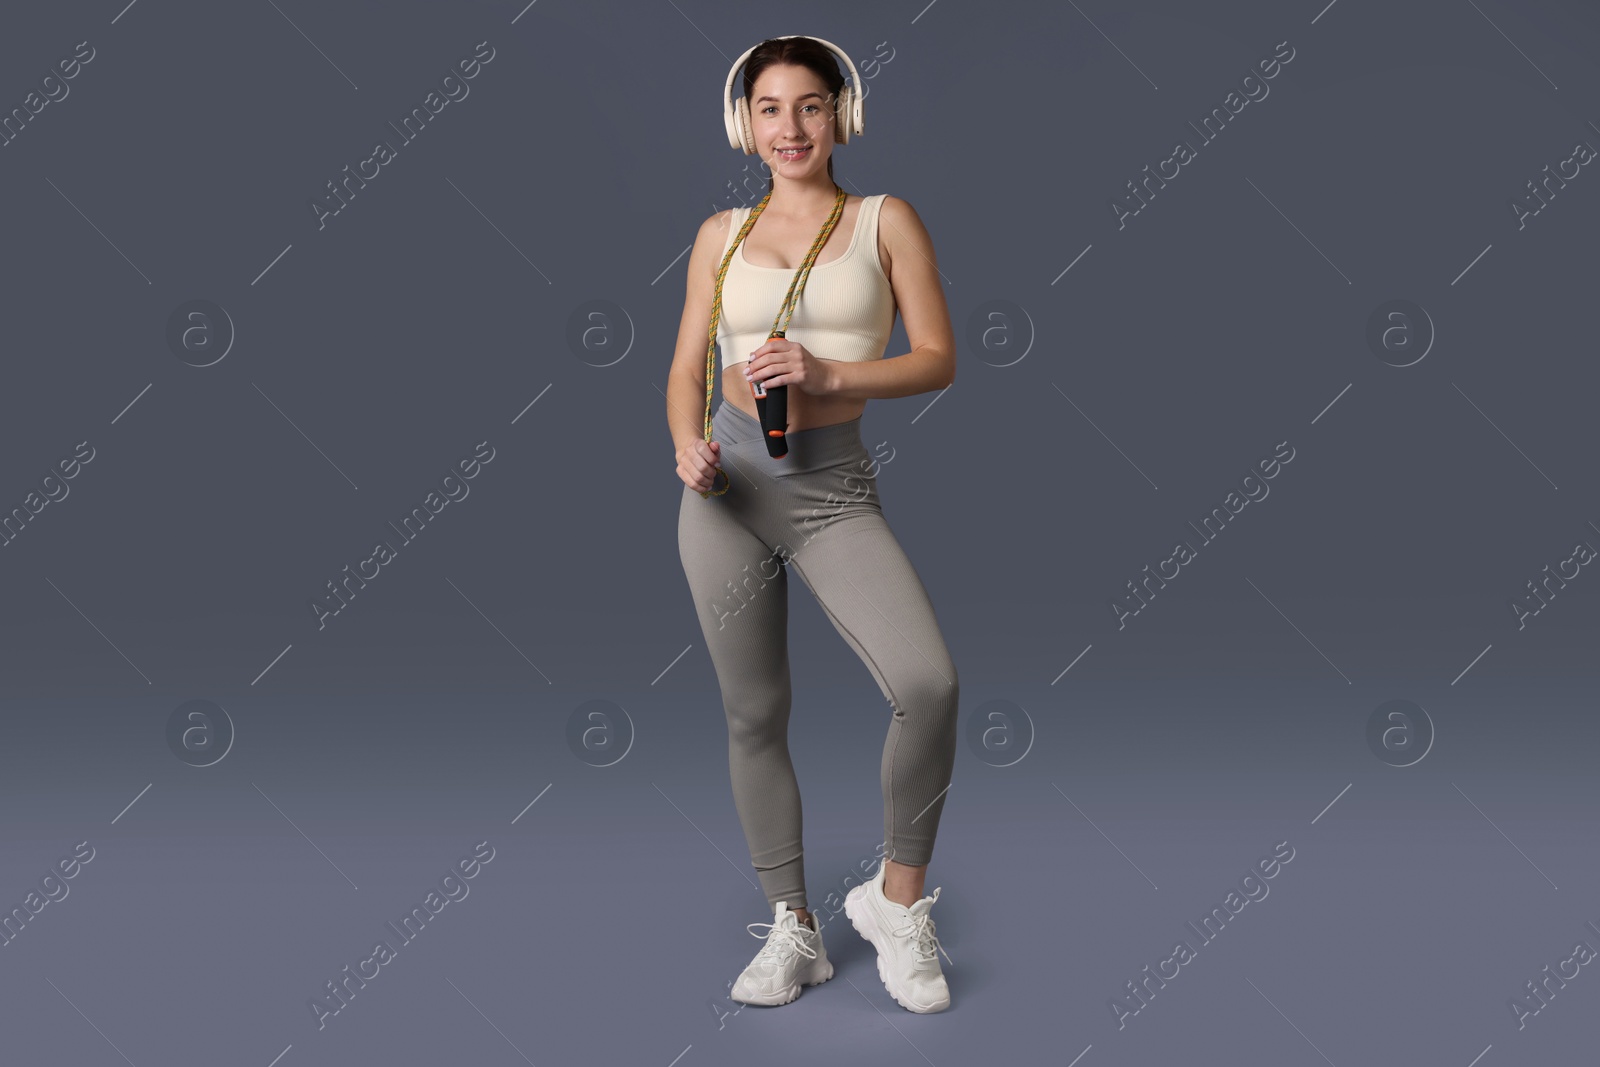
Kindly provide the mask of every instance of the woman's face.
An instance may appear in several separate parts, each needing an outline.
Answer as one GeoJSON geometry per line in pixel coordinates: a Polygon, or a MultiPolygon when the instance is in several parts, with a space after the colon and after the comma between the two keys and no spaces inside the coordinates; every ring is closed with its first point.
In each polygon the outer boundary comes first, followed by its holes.
{"type": "Polygon", "coordinates": [[[767,163],[773,174],[793,179],[803,179],[818,173],[825,174],[834,141],[834,111],[837,101],[831,99],[821,78],[807,67],[775,63],[762,71],[755,81],[749,103],[751,123],[758,155],[767,163]],[[803,147],[799,153],[792,155],[781,150],[793,146],[803,147]]]}

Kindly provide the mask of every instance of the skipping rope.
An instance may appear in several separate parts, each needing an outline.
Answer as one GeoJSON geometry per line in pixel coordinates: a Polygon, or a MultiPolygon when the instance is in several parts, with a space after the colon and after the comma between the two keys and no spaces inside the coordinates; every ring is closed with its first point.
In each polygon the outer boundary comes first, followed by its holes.
{"type": "MultiPolygon", "coordinates": [[[[733,256],[771,198],[770,190],[747,218],[725,255],[717,274],[709,330],[706,372],[706,394],[703,432],[706,443],[712,440],[711,407],[716,360],[716,339],[721,313],[723,282],[733,256]]],[[[842,215],[847,193],[835,183],[836,199],[831,212],[791,282],[774,322],[769,339],[783,337],[815,259],[842,215]]],[[[757,390],[758,383],[751,382],[770,453],[776,458],[785,455],[784,432],[786,421],[786,386],[775,386],[771,391],[776,402],[769,407],[765,390],[757,390]]],[[[715,469],[725,483],[720,490],[715,487],[715,476],[712,489],[700,492],[702,498],[726,493],[732,481],[720,466],[715,469]]]]}

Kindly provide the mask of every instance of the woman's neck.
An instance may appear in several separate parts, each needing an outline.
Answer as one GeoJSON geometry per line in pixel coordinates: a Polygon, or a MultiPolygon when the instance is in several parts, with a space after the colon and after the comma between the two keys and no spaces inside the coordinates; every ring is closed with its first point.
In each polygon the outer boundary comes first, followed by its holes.
{"type": "Polygon", "coordinates": [[[765,211],[773,211],[788,217],[807,218],[822,213],[830,212],[837,197],[837,186],[833,179],[824,174],[820,180],[801,182],[786,180],[776,180],[765,211]]]}

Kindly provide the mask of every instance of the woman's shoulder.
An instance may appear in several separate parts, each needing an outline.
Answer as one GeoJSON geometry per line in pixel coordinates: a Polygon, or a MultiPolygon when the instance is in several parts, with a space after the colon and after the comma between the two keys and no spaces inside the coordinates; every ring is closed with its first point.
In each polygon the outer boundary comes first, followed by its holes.
{"type": "Polygon", "coordinates": [[[733,227],[751,210],[748,206],[736,206],[716,211],[702,222],[700,232],[709,237],[719,237],[725,242],[731,236],[733,227]]]}
{"type": "Polygon", "coordinates": [[[886,275],[891,274],[896,256],[912,249],[931,263],[932,238],[916,210],[907,200],[890,194],[877,194],[880,201],[878,209],[878,230],[880,241],[879,257],[886,275]]]}
{"type": "Polygon", "coordinates": [[[724,244],[731,235],[731,227],[736,216],[743,208],[733,207],[716,211],[701,222],[697,237],[709,241],[716,241],[724,244]]]}
{"type": "Polygon", "coordinates": [[[890,194],[877,194],[879,198],[879,216],[888,222],[891,232],[926,236],[926,228],[918,213],[908,200],[890,194]]]}

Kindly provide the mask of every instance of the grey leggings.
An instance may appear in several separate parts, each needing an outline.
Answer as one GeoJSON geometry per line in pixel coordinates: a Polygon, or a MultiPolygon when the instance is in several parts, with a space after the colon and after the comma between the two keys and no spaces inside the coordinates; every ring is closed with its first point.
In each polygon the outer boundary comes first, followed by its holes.
{"type": "Polygon", "coordinates": [[[788,433],[788,456],[770,458],[757,420],[724,400],[713,416],[713,434],[732,485],[724,495],[705,497],[685,485],[679,515],[679,553],[720,686],[728,730],[730,775],[738,815],[768,903],[806,908],[800,795],[786,740],[792,699],[787,642],[787,570],[796,572],[873,676],[892,710],[880,767],[888,858],[914,866],[929,863],[957,748],[958,677],[927,593],[881,512],[876,476],[880,465],[861,442],[861,419],[788,433]]]}

